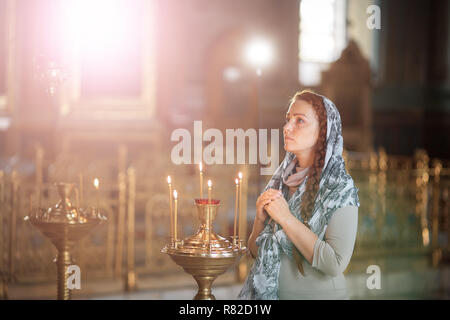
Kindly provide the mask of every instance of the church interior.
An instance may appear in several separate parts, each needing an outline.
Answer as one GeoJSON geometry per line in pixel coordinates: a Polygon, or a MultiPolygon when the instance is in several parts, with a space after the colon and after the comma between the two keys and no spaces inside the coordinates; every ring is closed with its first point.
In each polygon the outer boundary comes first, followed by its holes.
{"type": "Polygon", "coordinates": [[[255,259],[244,249],[255,217],[256,200],[271,176],[261,173],[272,162],[276,169],[284,156],[282,129],[290,98],[299,90],[310,89],[335,101],[342,120],[345,165],[359,190],[358,231],[352,258],[344,273],[352,299],[450,299],[450,3],[446,0],[245,0],[92,0],[0,0],[0,300],[71,299],[191,300],[206,290],[218,300],[235,299],[255,259]],[[205,266],[176,257],[177,245],[210,239],[212,231],[216,239],[229,239],[238,253],[219,266],[205,266]],[[228,129],[255,133],[256,140],[245,139],[242,149],[228,149],[228,129]],[[209,210],[194,198],[220,199],[220,204],[209,210]],[[214,160],[204,158],[202,152],[214,143],[214,160]],[[181,134],[188,137],[183,140],[182,158],[178,149],[181,134]],[[48,228],[50,218],[58,218],[57,227],[48,228]],[[206,280],[214,268],[213,283],[206,280]],[[193,237],[199,229],[203,239],[193,237]]]}

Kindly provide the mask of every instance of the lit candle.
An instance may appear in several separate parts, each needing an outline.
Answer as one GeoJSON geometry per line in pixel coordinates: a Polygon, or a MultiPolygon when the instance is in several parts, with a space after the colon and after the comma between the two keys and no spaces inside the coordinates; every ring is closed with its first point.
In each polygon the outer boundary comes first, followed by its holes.
{"type": "Polygon", "coordinates": [[[202,166],[202,162],[199,163],[200,179],[200,199],[204,198],[203,197],[203,177],[202,166]]]}
{"type": "Polygon", "coordinates": [[[95,188],[96,188],[96,196],[97,210],[99,210],[99,179],[95,178],[93,183],[95,188]]]}
{"type": "Polygon", "coordinates": [[[40,210],[41,206],[41,188],[39,188],[38,191],[38,207],[40,210]]]}
{"type": "Polygon", "coordinates": [[[236,192],[235,209],[234,226],[234,236],[233,241],[235,245],[236,243],[237,225],[237,216],[238,206],[238,202],[239,196],[238,198],[239,186],[239,181],[236,177],[235,181],[236,187],[236,192]]]}
{"type": "Polygon", "coordinates": [[[211,198],[212,184],[211,180],[208,180],[208,204],[212,203],[211,202],[211,198]]]}
{"type": "Polygon", "coordinates": [[[168,175],[167,180],[169,188],[169,195],[170,213],[170,240],[172,241],[174,240],[173,223],[173,205],[172,196],[171,177],[169,176],[168,175]]]}
{"type": "MultiPolygon", "coordinates": [[[[37,190],[37,195],[38,209],[42,208],[41,207],[42,195],[43,186],[42,185],[42,180],[41,183],[38,183],[37,190]]],[[[4,193],[3,195],[3,201],[4,199],[4,193]]]]}
{"type": "Polygon", "coordinates": [[[80,191],[79,189],[80,197],[80,203],[83,203],[83,177],[82,173],[79,173],[79,185],[80,191]]]}
{"type": "Polygon", "coordinates": [[[175,248],[177,245],[177,191],[175,190],[173,191],[174,203],[174,234],[175,248]]]}
{"type": "Polygon", "coordinates": [[[207,216],[208,216],[207,220],[208,230],[208,247],[210,251],[211,249],[211,213],[210,215],[211,207],[211,198],[212,188],[212,184],[211,180],[208,180],[208,212],[207,216]]]}
{"type": "MultiPolygon", "coordinates": [[[[242,195],[242,180],[243,176],[242,172],[240,172],[238,173],[239,181],[239,200],[238,204],[239,208],[239,234],[240,232],[241,233],[242,217],[241,207],[242,207],[241,203],[242,195]]],[[[240,233],[239,235],[240,240],[243,237],[240,233]]]]}
{"type": "Polygon", "coordinates": [[[78,188],[75,188],[76,200],[76,206],[78,210],[80,208],[79,201],[79,193],[78,188]]]}

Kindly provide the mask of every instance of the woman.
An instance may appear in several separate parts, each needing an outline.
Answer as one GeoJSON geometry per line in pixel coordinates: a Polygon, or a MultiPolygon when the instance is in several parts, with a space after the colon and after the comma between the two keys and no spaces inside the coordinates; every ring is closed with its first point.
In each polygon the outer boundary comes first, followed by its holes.
{"type": "Polygon", "coordinates": [[[325,97],[309,91],[303,91],[295,94],[291,101],[286,117],[286,123],[283,128],[286,156],[257,200],[256,207],[256,215],[252,232],[248,240],[248,246],[252,255],[256,259],[237,299],[349,299],[343,274],[351,258],[356,237],[358,209],[359,205],[358,188],[354,186],[351,176],[347,174],[342,156],[343,141],[340,115],[334,103],[325,97]]]}

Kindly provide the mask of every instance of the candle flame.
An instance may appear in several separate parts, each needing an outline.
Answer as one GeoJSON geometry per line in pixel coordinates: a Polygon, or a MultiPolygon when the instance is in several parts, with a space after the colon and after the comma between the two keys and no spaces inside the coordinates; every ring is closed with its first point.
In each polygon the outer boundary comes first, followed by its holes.
{"type": "Polygon", "coordinates": [[[99,187],[99,180],[96,178],[95,178],[93,183],[95,188],[98,189],[99,187]]]}
{"type": "Polygon", "coordinates": [[[240,180],[241,178],[242,180],[243,176],[242,172],[239,172],[238,174],[240,180]]]}
{"type": "Polygon", "coordinates": [[[202,167],[203,169],[202,164],[202,162],[199,163],[199,169],[201,173],[202,171],[202,167]]]}
{"type": "Polygon", "coordinates": [[[177,200],[177,192],[175,189],[173,192],[174,199],[177,200]]]}
{"type": "Polygon", "coordinates": [[[238,179],[236,177],[235,182],[237,186],[239,183],[238,179]]]}
{"type": "Polygon", "coordinates": [[[167,181],[170,185],[171,183],[171,178],[169,175],[167,178],[167,181]]]}
{"type": "Polygon", "coordinates": [[[212,184],[211,180],[208,180],[208,187],[211,187],[212,185],[212,184]]]}

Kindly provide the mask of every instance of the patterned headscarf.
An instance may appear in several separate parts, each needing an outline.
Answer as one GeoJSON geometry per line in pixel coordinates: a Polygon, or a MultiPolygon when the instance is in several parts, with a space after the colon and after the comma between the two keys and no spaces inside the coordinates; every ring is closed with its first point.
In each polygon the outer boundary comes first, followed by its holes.
{"type": "MultiPolygon", "coordinates": [[[[319,186],[311,217],[308,222],[311,230],[317,235],[319,239],[323,240],[326,228],[331,218],[337,209],[346,206],[360,206],[358,194],[359,189],[355,186],[352,178],[346,171],[344,161],[342,157],[343,147],[342,128],[340,114],[333,102],[321,95],[327,114],[327,145],[325,159],[319,182],[319,186]]],[[[305,259],[287,236],[283,229],[277,224],[271,225],[268,218],[265,222],[264,228],[256,240],[258,248],[258,254],[247,278],[239,294],[237,299],[266,300],[278,300],[278,282],[282,251],[292,260],[296,255],[305,259]]],[[[282,190],[284,197],[288,199],[288,189],[282,179],[290,163],[295,160],[295,155],[287,151],[284,159],[271,178],[264,191],[270,188],[282,190]]],[[[288,201],[290,212],[303,222],[300,214],[301,200],[308,179],[308,175],[299,186],[297,190],[288,201]]]]}

